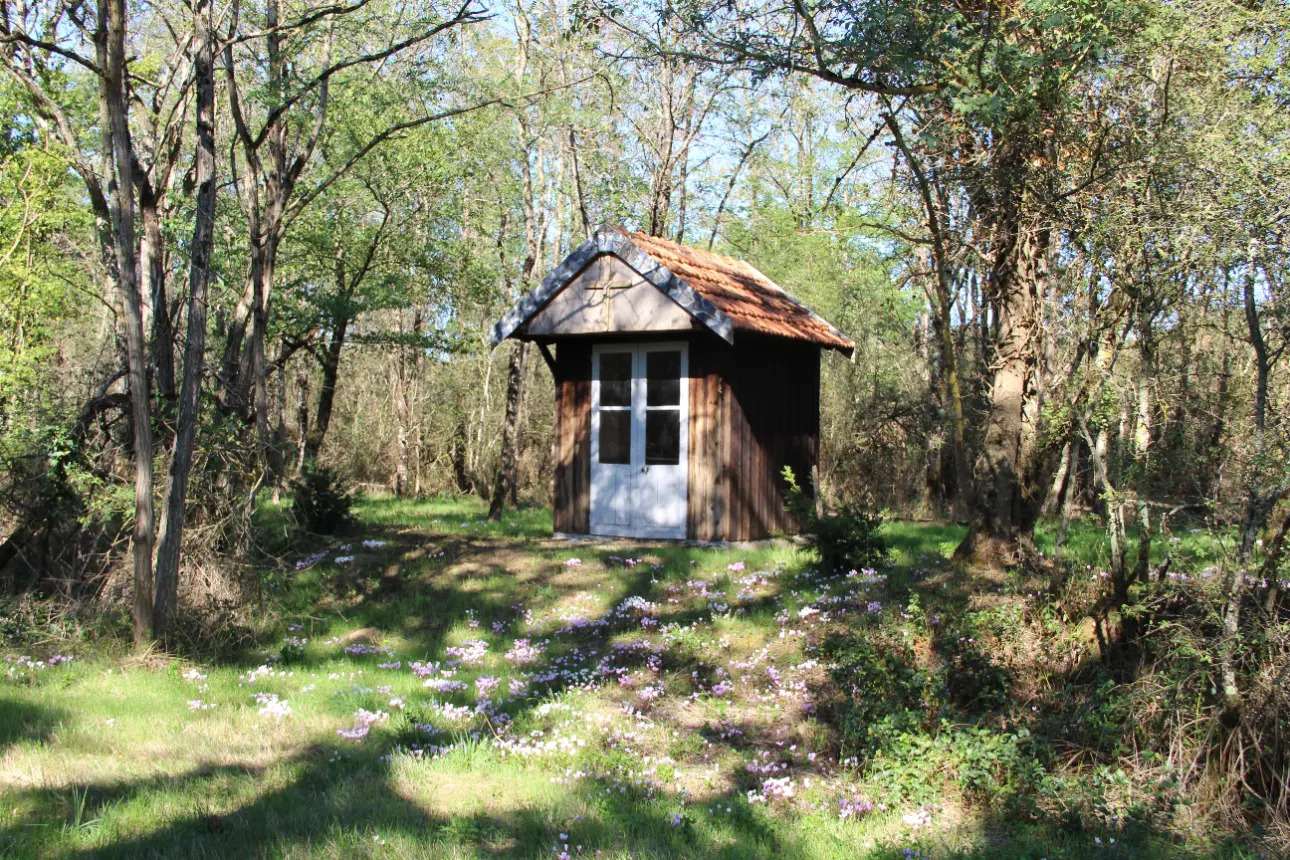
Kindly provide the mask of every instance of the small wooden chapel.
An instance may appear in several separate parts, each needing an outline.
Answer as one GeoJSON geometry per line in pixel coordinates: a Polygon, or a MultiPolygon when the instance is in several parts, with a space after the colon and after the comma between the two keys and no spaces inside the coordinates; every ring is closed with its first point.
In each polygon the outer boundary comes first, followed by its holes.
{"type": "Polygon", "coordinates": [[[784,508],[783,466],[789,465],[805,488],[818,458],[820,353],[829,348],[851,356],[854,343],[746,262],[613,226],[602,226],[500,320],[491,334],[494,346],[511,337],[536,343],[555,378],[553,507],[556,534],[741,542],[797,531],[784,508]]]}

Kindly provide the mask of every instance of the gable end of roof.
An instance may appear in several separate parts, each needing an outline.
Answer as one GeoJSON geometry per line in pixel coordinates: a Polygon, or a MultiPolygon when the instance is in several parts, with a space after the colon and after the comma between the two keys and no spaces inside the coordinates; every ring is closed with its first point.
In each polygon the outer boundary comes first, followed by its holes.
{"type": "Polygon", "coordinates": [[[727,342],[733,344],[734,328],[732,320],[655,258],[637,246],[628,235],[614,228],[601,225],[592,237],[578,247],[558,266],[545,277],[540,285],[527,295],[494,326],[491,335],[491,345],[495,347],[512,334],[539,310],[595,257],[601,254],[612,254],[620,258],[694,317],[727,342]]]}

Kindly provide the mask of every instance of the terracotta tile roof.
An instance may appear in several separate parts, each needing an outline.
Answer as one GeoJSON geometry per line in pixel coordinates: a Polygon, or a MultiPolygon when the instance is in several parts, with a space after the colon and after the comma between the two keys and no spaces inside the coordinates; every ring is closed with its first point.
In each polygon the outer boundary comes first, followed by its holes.
{"type": "Polygon", "coordinates": [[[807,341],[851,353],[855,343],[817,315],[748,263],[723,255],[617,227],[612,227],[668,269],[729,318],[736,329],[807,341]]]}

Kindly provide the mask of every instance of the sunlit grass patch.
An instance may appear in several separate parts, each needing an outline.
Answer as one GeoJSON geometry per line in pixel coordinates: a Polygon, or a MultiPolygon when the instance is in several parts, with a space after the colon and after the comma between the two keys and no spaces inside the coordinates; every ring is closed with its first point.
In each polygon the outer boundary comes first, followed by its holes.
{"type": "Polygon", "coordinates": [[[371,526],[496,537],[548,538],[551,534],[552,522],[550,509],[540,507],[528,507],[517,510],[507,509],[500,520],[495,522],[487,519],[487,503],[473,496],[443,496],[420,499],[402,499],[392,496],[363,496],[355,502],[354,513],[363,523],[371,526]]]}

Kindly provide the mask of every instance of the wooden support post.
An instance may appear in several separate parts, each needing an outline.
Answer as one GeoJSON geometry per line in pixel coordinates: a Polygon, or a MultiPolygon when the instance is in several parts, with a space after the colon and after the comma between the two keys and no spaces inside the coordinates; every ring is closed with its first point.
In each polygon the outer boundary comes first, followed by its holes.
{"type": "Polygon", "coordinates": [[[552,373],[559,380],[555,360],[545,343],[538,342],[537,346],[545,362],[552,373]]]}

